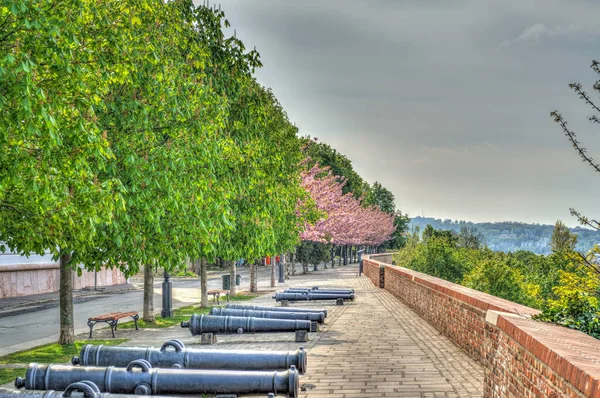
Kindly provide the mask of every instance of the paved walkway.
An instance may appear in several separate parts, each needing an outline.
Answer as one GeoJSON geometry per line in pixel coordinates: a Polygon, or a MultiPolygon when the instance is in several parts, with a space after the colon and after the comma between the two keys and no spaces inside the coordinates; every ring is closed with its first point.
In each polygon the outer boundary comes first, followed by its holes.
{"type": "MultiPolygon", "coordinates": [[[[387,291],[374,287],[366,277],[356,277],[357,267],[352,265],[307,275],[296,275],[290,282],[278,287],[297,286],[334,286],[355,288],[356,300],[344,306],[335,306],[330,302],[301,302],[292,304],[297,307],[325,307],[330,310],[326,323],[317,334],[310,333],[311,339],[305,346],[308,353],[308,371],[301,379],[301,397],[329,397],[334,398],[349,397],[481,397],[483,388],[483,368],[387,291]]],[[[219,335],[217,344],[201,348],[226,349],[296,350],[300,344],[294,342],[294,333],[269,333],[265,334],[219,335]]],[[[166,340],[176,338],[181,340],[189,347],[200,347],[198,337],[192,337],[187,330],[174,327],[166,329],[150,329],[138,332],[127,329],[120,330],[117,336],[132,339],[124,345],[159,346],[166,340]]],[[[270,293],[245,303],[255,305],[275,305],[270,293]]],[[[110,330],[99,330],[93,334],[98,338],[109,337],[110,330]]]]}
{"type": "Polygon", "coordinates": [[[301,396],[310,397],[440,397],[481,397],[483,388],[483,368],[390,293],[375,286],[366,278],[350,278],[346,278],[338,284],[355,288],[357,299],[346,307],[320,336],[313,348],[309,352],[309,370],[302,383],[314,384],[315,388],[301,396]]]}

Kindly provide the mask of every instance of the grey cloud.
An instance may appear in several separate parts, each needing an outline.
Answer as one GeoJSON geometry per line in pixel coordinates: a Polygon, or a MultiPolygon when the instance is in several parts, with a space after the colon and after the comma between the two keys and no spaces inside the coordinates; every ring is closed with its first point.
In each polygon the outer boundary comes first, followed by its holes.
{"type": "Polygon", "coordinates": [[[557,218],[568,219],[568,208],[574,206],[593,215],[600,184],[589,184],[600,178],[582,164],[548,114],[558,108],[591,151],[600,160],[600,136],[586,119],[591,113],[568,88],[568,82],[579,81],[589,86],[598,78],[588,67],[593,59],[599,57],[600,29],[596,27],[600,14],[600,1],[528,0],[361,0],[308,0],[300,2],[275,0],[221,0],[222,6],[237,33],[249,47],[256,45],[266,66],[256,73],[260,82],[272,88],[300,130],[330,144],[350,157],[358,171],[369,181],[380,180],[395,193],[399,207],[413,215],[424,213],[446,218],[509,219],[549,223],[557,218]],[[585,185],[586,195],[572,194],[585,185]]]}

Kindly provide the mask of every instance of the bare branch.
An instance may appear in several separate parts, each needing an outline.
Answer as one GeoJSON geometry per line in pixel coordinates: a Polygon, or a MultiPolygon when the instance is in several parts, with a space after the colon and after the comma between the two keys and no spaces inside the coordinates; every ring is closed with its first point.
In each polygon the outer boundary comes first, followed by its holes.
{"type": "Polygon", "coordinates": [[[600,222],[597,221],[592,219],[592,220],[588,219],[588,218],[577,211],[571,207],[570,211],[571,215],[577,217],[577,218],[580,223],[580,224],[585,225],[597,230],[600,230],[600,222]]]}
{"type": "Polygon", "coordinates": [[[576,94],[595,110],[600,113],[600,109],[592,100],[589,96],[583,89],[581,84],[579,83],[570,83],[569,87],[574,90],[576,94]]]}
{"type": "Polygon", "coordinates": [[[585,163],[586,162],[593,167],[596,171],[600,173],[600,166],[593,159],[593,158],[587,155],[587,150],[579,144],[581,143],[576,139],[576,134],[567,127],[567,123],[561,115],[556,110],[550,113],[553,118],[555,122],[559,124],[563,130],[564,133],[572,144],[574,148],[579,154],[585,163]]]}
{"type": "Polygon", "coordinates": [[[591,262],[587,257],[582,254],[578,252],[576,252],[577,255],[581,261],[584,266],[591,270],[596,274],[600,276],[600,270],[596,264],[591,262]]]}

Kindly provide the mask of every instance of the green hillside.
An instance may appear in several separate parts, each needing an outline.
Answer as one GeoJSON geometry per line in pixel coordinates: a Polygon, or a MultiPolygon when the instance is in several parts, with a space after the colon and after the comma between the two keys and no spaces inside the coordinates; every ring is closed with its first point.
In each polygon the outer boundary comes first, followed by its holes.
{"type": "MultiPolygon", "coordinates": [[[[435,229],[448,230],[459,232],[461,227],[468,226],[476,229],[482,236],[485,244],[492,250],[510,252],[521,250],[526,250],[541,254],[547,254],[551,253],[550,240],[554,226],[550,225],[532,224],[517,222],[491,222],[477,223],[466,221],[444,220],[425,217],[414,217],[408,225],[412,228],[418,226],[421,231],[429,224],[435,229]]],[[[579,227],[571,228],[572,232],[578,235],[576,250],[584,252],[590,249],[596,244],[600,243],[600,231],[579,227]]]]}

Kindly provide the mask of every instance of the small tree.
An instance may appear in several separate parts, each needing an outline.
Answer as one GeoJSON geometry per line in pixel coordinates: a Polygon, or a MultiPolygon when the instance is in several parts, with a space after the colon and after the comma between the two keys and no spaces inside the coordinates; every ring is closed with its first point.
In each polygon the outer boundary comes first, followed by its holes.
{"type": "Polygon", "coordinates": [[[551,239],[551,248],[554,253],[569,252],[574,251],[575,247],[577,243],[577,235],[570,232],[569,228],[561,221],[557,220],[554,227],[551,239]]]}
{"type": "MultiPolygon", "coordinates": [[[[568,127],[567,122],[557,110],[551,111],[551,116],[557,124],[559,124],[563,132],[583,161],[593,168],[596,172],[600,173],[600,165],[587,153],[587,149],[580,143],[575,132],[568,127]]],[[[580,83],[572,83],[568,85],[584,103],[590,107],[592,111],[597,113],[589,117],[588,120],[595,124],[600,124],[600,108],[594,101],[590,95],[585,91],[580,83]]],[[[571,207],[571,214],[577,218],[581,224],[592,228],[596,230],[600,230],[600,222],[594,219],[590,219],[571,207]]],[[[600,278],[600,270],[595,259],[593,261],[591,256],[577,253],[580,261],[600,278]]],[[[598,75],[600,75],[600,63],[594,60],[591,65],[592,70],[598,75]]],[[[600,92],[600,79],[593,84],[593,88],[596,92],[600,92]]],[[[598,253],[598,247],[593,250],[598,253]]]]}

